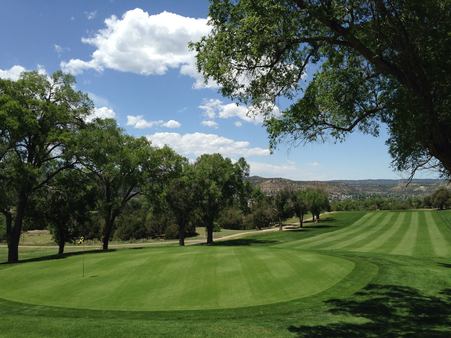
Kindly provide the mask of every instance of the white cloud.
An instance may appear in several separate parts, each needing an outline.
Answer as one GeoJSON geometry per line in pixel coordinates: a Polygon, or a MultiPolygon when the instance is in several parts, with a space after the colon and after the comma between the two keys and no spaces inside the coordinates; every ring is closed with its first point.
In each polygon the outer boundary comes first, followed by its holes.
{"type": "Polygon", "coordinates": [[[248,141],[238,141],[214,134],[198,133],[200,132],[183,134],[176,133],[160,132],[147,136],[150,141],[155,145],[160,147],[167,145],[171,147],[178,152],[188,156],[192,155],[197,156],[206,153],[219,153],[225,156],[233,157],[244,156],[269,156],[269,150],[267,149],[256,147],[251,147],[248,141]]]}
{"type": "MultiPolygon", "coordinates": [[[[109,69],[146,75],[163,75],[170,69],[179,69],[180,73],[192,77],[196,80],[195,88],[205,87],[202,83],[200,75],[195,68],[195,58],[194,53],[188,49],[188,42],[197,41],[203,36],[209,33],[210,29],[205,18],[191,18],[164,11],[158,14],[151,15],[140,8],[125,12],[121,18],[111,16],[105,20],[105,28],[101,29],[92,37],[82,39],[83,43],[90,44],[96,48],[90,60],[73,59],[61,63],[62,69],[77,75],[87,69],[93,69],[97,71],[109,69]]],[[[214,85],[210,84],[206,87],[214,85]]]]}
{"type": "Polygon", "coordinates": [[[241,127],[242,126],[242,122],[238,121],[235,121],[234,124],[236,127],[241,127]]]}
{"type": "Polygon", "coordinates": [[[127,115],[127,125],[137,129],[145,129],[160,126],[173,129],[181,127],[181,123],[175,120],[164,121],[162,120],[157,120],[153,121],[144,119],[143,115],[139,115],[135,116],[131,115],[127,115]]]}
{"type": "Polygon", "coordinates": [[[145,120],[142,115],[135,116],[129,115],[127,115],[127,124],[128,126],[132,126],[137,129],[144,129],[153,127],[161,124],[165,122],[161,120],[155,121],[153,121],[145,120]]]}
{"type": "Polygon", "coordinates": [[[163,127],[169,128],[173,129],[182,127],[181,126],[181,123],[175,120],[170,120],[162,124],[163,127]]]}
{"type": "Polygon", "coordinates": [[[289,161],[285,164],[274,164],[249,161],[250,169],[250,174],[259,176],[268,177],[291,177],[295,176],[299,173],[300,169],[295,163],[289,161]]]}
{"type": "Polygon", "coordinates": [[[87,116],[85,120],[88,122],[92,122],[94,119],[98,118],[103,119],[112,118],[116,118],[116,113],[110,108],[104,106],[102,107],[95,107],[93,113],[88,116],[87,116]]]}
{"type": "Polygon", "coordinates": [[[58,56],[58,57],[62,57],[60,56],[65,52],[70,51],[70,48],[66,47],[63,47],[57,44],[54,44],[54,49],[58,56]]]}
{"type": "Polygon", "coordinates": [[[16,81],[18,80],[22,72],[28,71],[25,68],[19,65],[15,65],[8,69],[4,69],[6,70],[0,69],[0,78],[9,80],[16,81]]]}
{"type": "MultiPolygon", "coordinates": [[[[10,68],[11,69],[6,69],[4,70],[0,69],[0,78],[15,81],[17,81],[22,73],[25,72],[29,71],[29,70],[19,65],[15,65],[10,68]]],[[[51,80],[44,66],[38,64],[36,68],[36,71],[41,75],[45,75],[49,81],[51,80]]]]}
{"type": "Polygon", "coordinates": [[[218,127],[218,123],[212,120],[204,120],[200,123],[204,126],[209,127],[215,129],[219,128],[218,127]]]}
{"type": "Polygon", "coordinates": [[[95,11],[86,11],[84,12],[85,16],[88,20],[92,20],[95,19],[95,18],[97,14],[97,10],[93,10],[95,11]]]}
{"type": "MultiPolygon", "coordinates": [[[[217,99],[209,99],[204,101],[199,107],[201,110],[203,115],[207,117],[211,120],[218,118],[224,119],[237,118],[248,123],[261,124],[264,120],[263,114],[258,111],[255,107],[247,107],[242,105],[238,105],[233,103],[224,104],[221,100],[217,99]]],[[[272,105],[272,110],[271,115],[275,116],[280,114],[278,107],[272,105]]],[[[241,124],[234,123],[237,126],[241,126],[241,124]]]]}

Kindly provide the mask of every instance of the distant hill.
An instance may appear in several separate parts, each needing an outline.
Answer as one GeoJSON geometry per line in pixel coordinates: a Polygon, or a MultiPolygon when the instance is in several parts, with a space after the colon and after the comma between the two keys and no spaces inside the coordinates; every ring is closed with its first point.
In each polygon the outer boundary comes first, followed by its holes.
{"type": "Polygon", "coordinates": [[[310,188],[319,188],[327,191],[332,199],[345,199],[349,198],[371,196],[398,197],[423,196],[431,194],[441,185],[446,185],[445,181],[434,179],[414,179],[407,185],[407,180],[385,179],[350,180],[312,181],[298,181],[281,178],[265,178],[257,176],[252,176],[247,179],[252,183],[257,186],[265,193],[271,195],[282,189],[289,189],[296,190],[310,188]]]}

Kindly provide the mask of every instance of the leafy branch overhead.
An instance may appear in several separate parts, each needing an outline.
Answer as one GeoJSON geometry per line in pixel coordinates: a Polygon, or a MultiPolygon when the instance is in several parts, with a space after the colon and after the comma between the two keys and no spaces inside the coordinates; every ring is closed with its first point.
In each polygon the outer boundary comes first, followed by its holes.
{"type": "Polygon", "coordinates": [[[451,37],[451,7],[449,1],[395,1],[373,0],[343,1],[291,0],[234,1],[212,0],[209,14],[212,30],[210,34],[191,46],[197,53],[197,66],[207,80],[213,80],[220,84],[222,94],[238,101],[251,105],[264,117],[272,149],[286,137],[296,142],[325,141],[328,137],[341,142],[349,133],[356,130],[377,136],[383,123],[387,126],[389,133],[388,144],[394,167],[399,170],[409,170],[413,173],[418,169],[431,166],[439,169],[446,175],[451,174],[451,122],[450,103],[451,37]],[[272,116],[271,112],[279,97],[286,97],[290,103],[280,116],[272,116]]]}

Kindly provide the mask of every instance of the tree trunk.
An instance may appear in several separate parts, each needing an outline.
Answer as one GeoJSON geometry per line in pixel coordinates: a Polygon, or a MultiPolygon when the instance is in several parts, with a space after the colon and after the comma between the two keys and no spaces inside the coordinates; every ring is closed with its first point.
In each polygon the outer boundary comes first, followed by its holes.
{"type": "Polygon", "coordinates": [[[303,223],[304,213],[301,213],[300,218],[299,216],[300,228],[303,228],[303,223]]]}
{"type": "Polygon", "coordinates": [[[60,255],[60,256],[64,254],[65,241],[64,240],[60,240],[58,244],[58,255],[60,255]]]}
{"type": "Polygon", "coordinates": [[[18,262],[19,258],[19,251],[18,249],[24,216],[28,201],[28,195],[25,193],[20,193],[16,209],[16,212],[14,220],[14,224],[12,224],[12,220],[10,220],[10,226],[6,228],[9,229],[7,232],[8,254],[8,263],[14,263],[18,262]]]}
{"type": "Polygon", "coordinates": [[[279,231],[282,231],[283,229],[283,224],[281,219],[279,217],[279,231]]]}
{"type": "Polygon", "coordinates": [[[64,225],[60,224],[58,227],[59,234],[58,245],[58,255],[63,255],[64,251],[65,243],[66,239],[64,225]]]}
{"type": "Polygon", "coordinates": [[[207,226],[207,245],[212,245],[213,243],[213,224],[211,223],[210,222],[207,226]]]}
{"type": "Polygon", "coordinates": [[[179,244],[180,246],[184,246],[185,244],[185,224],[183,221],[179,226],[179,244]]]}
{"type": "Polygon", "coordinates": [[[105,227],[103,233],[102,243],[103,243],[102,249],[105,251],[107,251],[108,250],[109,242],[114,221],[111,217],[106,217],[105,220],[105,227]]]}
{"type": "Polygon", "coordinates": [[[318,223],[320,220],[320,213],[317,213],[316,217],[316,221],[314,222],[318,223]]]}

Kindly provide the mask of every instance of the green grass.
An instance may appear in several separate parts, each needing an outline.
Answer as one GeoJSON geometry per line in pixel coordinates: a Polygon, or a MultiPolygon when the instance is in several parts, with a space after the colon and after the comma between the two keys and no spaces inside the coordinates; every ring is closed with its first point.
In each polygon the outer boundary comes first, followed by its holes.
{"type": "Polygon", "coordinates": [[[54,260],[47,249],[22,251],[22,257],[28,257],[28,261],[14,266],[0,265],[0,336],[17,337],[145,337],[149,336],[188,337],[445,337],[451,336],[450,212],[417,211],[379,212],[365,214],[354,212],[332,214],[317,224],[309,223],[306,230],[263,233],[258,233],[234,240],[219,242],[214,247],[198,246],[182,248],[174,247],[144,248],[140,250],[124,249],[111,252],[84,254],[88,275],[81,278],[82,255],[69,253],[64,259],[54,260]]]}

